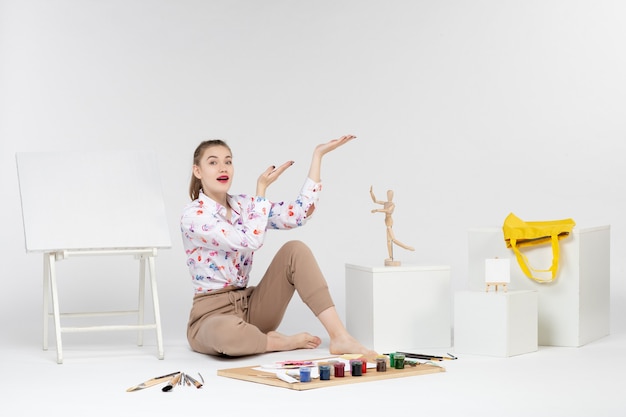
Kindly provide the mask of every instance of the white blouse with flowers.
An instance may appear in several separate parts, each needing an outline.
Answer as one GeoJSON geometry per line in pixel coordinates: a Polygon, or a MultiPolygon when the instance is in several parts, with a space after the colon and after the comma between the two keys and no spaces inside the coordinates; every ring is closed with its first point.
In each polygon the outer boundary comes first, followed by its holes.
{"type": "Polygon", "coordinates": [[[270,202],[266,198],[246,195],[228,195],[228,203],[231,208],[231,218],[227,219],[227,209],[208,197],[201,191],[199,197],[184,208],[181,218],[181,231],[189,269],[195,293],[200,294],[211,292],[231,285],[243,288],[247,286],[252,265],[254,252],[263,245],[265,234],[268,229],[290,229],[304,225],[310,216],[306,216],[307,211],[318,202],[321,184],[307,178],[296,200],[292,202],[270,202]]]}

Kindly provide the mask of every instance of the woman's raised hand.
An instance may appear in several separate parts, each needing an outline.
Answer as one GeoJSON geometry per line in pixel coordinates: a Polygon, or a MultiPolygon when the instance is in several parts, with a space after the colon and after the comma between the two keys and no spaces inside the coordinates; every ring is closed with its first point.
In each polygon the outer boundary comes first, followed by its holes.
{"type": "Polygon", "coordinates": [[[327,153],[338,148],[343,145],[356,138],[356,136],[352,135],[345,135],[341,137],[322,144],[317,145],[313,153],[312,161],[309,170],[309,178],[316,182],[321,182],[321,165],[322,157],[327,153]]]}
{"type": "Polygon", "coordinates": [[[267,187],[275,181],[276,181],[281,174],[288,168],[293,165],[294,161],[288,161],[278,167],[272,166],[268,167],[258,178],[257,183],[257,188],[256,195],[264,197],[267,187]]]}
{"type": "Polygon", "coordinates": [[[331,151],[343,145],[356,138],[356,136],[352,135],[345,135],[341,137],[322,144],[317,145],[314,152],[320,156],[322,156],[331,151]]]}

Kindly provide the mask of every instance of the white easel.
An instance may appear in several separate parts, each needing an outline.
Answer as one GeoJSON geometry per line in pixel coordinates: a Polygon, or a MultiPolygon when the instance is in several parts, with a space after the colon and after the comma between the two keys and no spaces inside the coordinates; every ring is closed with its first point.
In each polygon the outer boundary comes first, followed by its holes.
{"type": "Polygon", "coordinates": [[[489,292],[490,287],[494,287],[496,293],[498,290],[500,286],[506,293],[508,290],[508,285],[510,282],[510,259],[507,258],[503,259],[493,258],[485,260],[485,274],[486,292],[489,292]]]}
{"type": "Polygon", "coordinates": [[[77,152],[33,152],[16,154],[27,252],[43,252],[43,349],[48,350],[48,326],[50,317],[54,320],[58,363],[63,364],[62,333],[127,330],[138,330],[137,345],[143,345],[143,330],[156,330],[158,358],[163,360],[164,354],[158,297],[155,264],[157,249],[171,246],[155,153],[146,151],[77,152]],[[109,311],[66,313],[60,310],[57,283],[56,263],[65,259],[82,256],[108,256],[130,255],[139,259],[139,297],[137,309],[122,311],[109,311]],[[134,314],[137,318],[137,324],[104,325],[73,327],[62,326],[61,319],[68,317],[106,317],[134,314]],[[149,273],[154,316],[154,323],[145,323],[145,300],[146,272],[149,273]]]}

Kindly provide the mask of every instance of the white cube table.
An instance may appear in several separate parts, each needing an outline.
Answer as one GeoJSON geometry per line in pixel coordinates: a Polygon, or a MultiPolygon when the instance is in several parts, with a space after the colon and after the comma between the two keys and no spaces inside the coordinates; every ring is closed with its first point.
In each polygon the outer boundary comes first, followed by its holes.
{"type": "Polygon", "coordinates": [[[470,354],[503,357],[508,357],[536,351],[538,347],[538,296],[536,291],[522,290],[505,292],[467,291],[456,292],[454,300],[454,350],[456,354],[470,354]]]}
{"type": "Polygon", "coordinates": [[[377,267],[346,264],[346,326],[349,332],[363,344],[381,353],[419,348],[451,347],[451,313],[450,266],[389,266],[377,267]]]}

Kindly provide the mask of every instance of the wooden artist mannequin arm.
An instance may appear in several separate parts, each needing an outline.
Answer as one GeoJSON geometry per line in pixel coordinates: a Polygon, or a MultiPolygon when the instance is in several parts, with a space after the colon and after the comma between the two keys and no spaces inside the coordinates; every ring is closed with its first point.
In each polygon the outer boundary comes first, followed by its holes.
{"type": "MultiPolygon", "coordinates": [[[[370,186],[370,194],[371,198],[374,203],[383,205],[384,203],[383,201],[377,200],[373,191],[373,186],[370,186]]],[[[375,212],[373,209],[372,212],[375,212]]]]}

